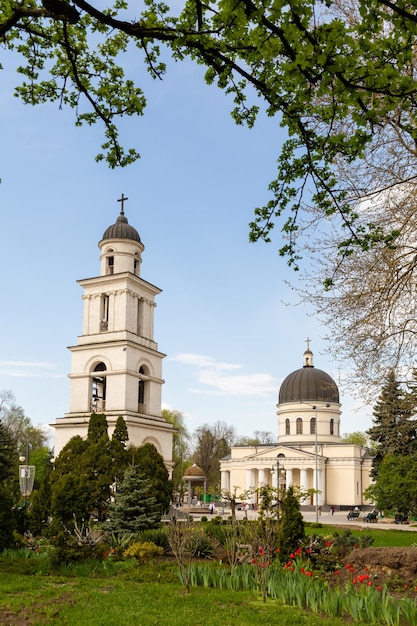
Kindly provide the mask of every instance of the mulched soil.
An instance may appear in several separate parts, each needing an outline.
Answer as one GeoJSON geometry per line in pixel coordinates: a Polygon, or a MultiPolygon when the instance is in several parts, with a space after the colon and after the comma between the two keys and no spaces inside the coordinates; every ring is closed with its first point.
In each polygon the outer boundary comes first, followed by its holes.
{"type": "Polygon", "coordinates": [[[361,574],[368,573],[370,578],[379,584],[387,583],[391,586],[395,586],[398,590],[401,588],[416,589],[417,581],[417,548],[411,547],[402,548],[400,547],[372,547],[364,549],[355,549],[345,558],[344,563],[345,567],[339,572],[340,582],[353,578],[355,573],[361,574]],[[350,565],[354,570],[354,575],[350,572],[346,565],[350,565]]]}

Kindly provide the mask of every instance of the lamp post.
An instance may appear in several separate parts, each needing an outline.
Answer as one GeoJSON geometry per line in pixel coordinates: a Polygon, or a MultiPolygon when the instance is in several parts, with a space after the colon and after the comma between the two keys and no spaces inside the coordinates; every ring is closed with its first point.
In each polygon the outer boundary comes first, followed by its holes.
{"type": "MultiPolygon", "coordinates": [[[[319,491],[318,468],[318,410],[319,406],[316,404],[311,404],[307,402],[302,403],[311,407],[315,412],[315,492],[316,490],[315,499],[315,511],[316,523],[318,523],[318,514],[319,510],[318,499],[319,491]]],[[[326,403],[320,406],[329,408],[331,403],[326,403]]]]}
{"type": "Polygon", "coordinates": [[[24,465],[20,465],[19,470],[19,479],[20,489],[22,494],[24,498],[24,507],[26,510],[27,500],[27,496],[32,492],[34,480],[35,472],[35,466],[29,466],[29,451],[30,447],[28,442],[26,448],[25,456],[20,456],[19,459],[20,463],[25,463],[24,465]]]}
{"type": "MultiPolygon", "coordinates": [[[[276,464],[277,480],[277,498],[279,509],[280,507],[280,480],[281,474],[284,475],[285,471],[283,466],[281,466],[282,469],[280,470],[279,456],[277,456],[276,464]]],[[[272,468],[272,472],[276,471],[274,470],[276,469],[272,468]]]]}

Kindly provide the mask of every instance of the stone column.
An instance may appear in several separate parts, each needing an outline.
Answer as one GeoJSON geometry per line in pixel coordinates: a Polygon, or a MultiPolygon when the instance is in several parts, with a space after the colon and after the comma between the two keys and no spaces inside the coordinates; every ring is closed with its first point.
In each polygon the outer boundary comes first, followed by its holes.
{"type": "Polygon", "coordinates": [[[230,492],[230,471],[224,471],[224,469],[221,473],[221,489],[230,492]]]}

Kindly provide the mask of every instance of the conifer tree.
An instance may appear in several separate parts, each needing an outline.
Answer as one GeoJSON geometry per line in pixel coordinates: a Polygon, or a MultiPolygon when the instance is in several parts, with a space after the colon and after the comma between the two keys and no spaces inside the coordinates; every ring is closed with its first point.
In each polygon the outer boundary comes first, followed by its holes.
{"type": "Polygon", "coordinates": [[[110,453],[112,461],[114,481],[117,485],[122,481],[124,473],[127,467],[129,455],[126,448],[126,443],[129,438],[126,424],[122,416],[119,416],[116,422],[116,425],[110,443],[110,453]]]}
{"type": "Polygon", "coordinates": [[[291,553],[295,551],[305,537],[305,530],[303,518],[300,509],[299,501],[295,495],[292,487],[289,487],[282,501],[282,509],[281,524],[279,538],[280,558],[286,560],[291,553]]]}
{"type": "Polygon", "coordinates": [[[48,468],[43,474],[39,489],[34,492],[32,498],[32,504],[30,508],[28,516],[29,524],[29,528],[32,533],[39,536],[47,526],[51,512],[51,490],[50,479],[51,469],[48,468]]]}
{"type": "Polygon", "coordinates": [[[134,460],[134,465],[138,467],[140,472],[150,479],[154,494],[161,507],[162,513],[168,509],[172,496],[172,482],[169,478],[169,475],[162,456],[157,450],[155,446],[151,443],[147,443],[135,449],[132,449],[134,460]]]}
{"type": "Polygon", "coordinates": [[[12,506],[12,500],[6,488],[0,482],[0,553],[5,549],[13,547],[13,534],[14,524],[12,506]]]}
{"type": "Polygon", "coordinates": [[[12,472],[14,464],[17,460],[17,451],[10,430],[0,422],[0,482],[4,480],[10,476],[12,472]]]}
{"type": "Polygon", "coordinates": [[[112,441],[118,441],[124,444],[129,440],[128,429],[125,420],[121,414],[117,419],[114,431],[112,437],[112,441]]]}
{"type": "Polygon", "coordinates": [[[106,417],[104,414],[100,413],[101,414],[92,413],[89,422],[87,440],[91,443],[97,443],[101,437],[105,437],[108,441],[108,427],[106,417]]]}
{"type": "Polygon", "coordinates": [[[395,372],[392,370],[388,373],[386,382],[382,389],[378,400],[374,407],[373,414],[373,426],[366,432],[375,444],[376,453],[373,459],[373,465],[371,473],[372,478],[377,479],[379,468],[384,457],[388,454],[395,454],[407,456],[417,451],[416,422],[412,419],[413,411],[413,403],[411,399],[411,395],[404,392],[396,378],[395,372]]]}
{"type": "Polygon", "coordinates": [[[145,477],[142,472],[140,472],[136,466],[127,468],[125,472],[124,478],[117,491],[114,495],[114,499],[109,508],[109,518],[106,524],[106,529],[110,530],[117,534],[136,532],[149,528],[155,528],[159,524],[161,517],[161,507],[157,502],[150,479],[145,477]]]}

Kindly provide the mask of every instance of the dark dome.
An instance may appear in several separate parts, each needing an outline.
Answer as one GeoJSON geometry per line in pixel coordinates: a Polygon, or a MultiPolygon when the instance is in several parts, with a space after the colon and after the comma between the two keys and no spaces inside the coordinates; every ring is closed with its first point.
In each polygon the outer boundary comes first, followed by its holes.
{"type": "Polygon", "coordinates": [[[136,229],[129,225],[127,219],[122,210],[115,223],[107,228],[103,235],[102,240],[111,239],[127,239],[136,241],[141,242],[139,234],[136,229]]]}
{"type": "Polygon", "coordinates": [[[290,402],[334,402],[339,403],[339,392],[335,381],[326,372],[309,365],[293,372],[285,378],[280,388],[279,395],[279,404],[290,402]]]}

